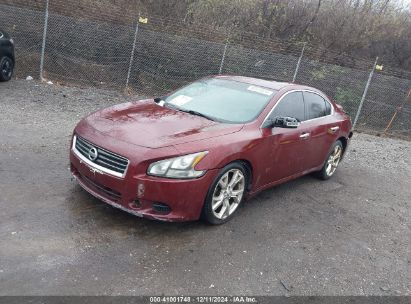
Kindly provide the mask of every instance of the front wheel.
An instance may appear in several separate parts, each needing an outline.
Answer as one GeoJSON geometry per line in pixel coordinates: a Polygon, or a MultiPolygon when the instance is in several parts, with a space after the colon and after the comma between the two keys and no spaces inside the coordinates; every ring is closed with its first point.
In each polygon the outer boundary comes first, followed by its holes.
{"type": "Polygon", "coordinates": [[[11,79],[13,72],[14,64],[11,58],[10,58],[6,56],[1,58],[0,59],[0,81],[7,81],[11,79]]]}
{"type": "Polygon", "coordinates": [[[343,152],[343,147],[342,142],[339,140],[334,143],[334,144],[321,170],[317,172],[317,176],[322,179],[325,180],[329,179],[335,172],[341,160],[343,152]]]}
{"type": "Polygon", "coordinates": [[[222,169],[214,181],[209,190],[203,208],[203,218],[208,222],[215,225],[224,223],[231,219],[233,215],[243,200],[248,178],[246,169],[241,163],[236,162],[228,165],[222,169]]]}

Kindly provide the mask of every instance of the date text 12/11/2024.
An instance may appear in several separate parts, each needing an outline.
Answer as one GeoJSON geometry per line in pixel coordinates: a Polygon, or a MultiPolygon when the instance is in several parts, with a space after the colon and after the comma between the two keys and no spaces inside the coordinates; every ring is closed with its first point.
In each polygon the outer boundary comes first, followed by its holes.
{"type": "Polygon", "coordinates": [[[197,296],[193,297],[187,296],[159,296],[155,297],[150,297],[150,303],[256,303],[257,301],[256,297],[242,296],[197,296]]]}

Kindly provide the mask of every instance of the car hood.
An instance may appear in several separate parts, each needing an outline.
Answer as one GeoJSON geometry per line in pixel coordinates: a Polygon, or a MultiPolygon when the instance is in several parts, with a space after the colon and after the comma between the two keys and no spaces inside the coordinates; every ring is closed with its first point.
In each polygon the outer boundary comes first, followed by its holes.
{"type": "Polygon", "coordinates": [[[93,113],[84,119],[87,124],[98,131],[108,136],[113,137],[119,140],[140,146],[151,148],[157,148],[191,142],[238,132],[244,126],[241,124],[230,124],[215,122],[202,117],[193,115],[172,109],[160,106],[152,100],[143,100],[145,101],[132,102],[116,105],[93,113]]]}

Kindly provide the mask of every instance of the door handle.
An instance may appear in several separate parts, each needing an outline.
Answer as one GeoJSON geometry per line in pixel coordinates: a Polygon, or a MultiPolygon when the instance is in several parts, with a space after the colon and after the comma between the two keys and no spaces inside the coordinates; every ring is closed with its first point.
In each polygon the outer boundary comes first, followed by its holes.
{"type": "Polygon", "coordinates": [[[310,135],[310,133],[302,133],[299,137],[302,139],[308,139],[308,138],[310,135]]]}
{"type": "Polygon", "coordinates": [[[332,127],[327,130],[331,133],[334,133],[338,131],[339,130],[339,126],[334,126],[336,127],[332,127]]]}

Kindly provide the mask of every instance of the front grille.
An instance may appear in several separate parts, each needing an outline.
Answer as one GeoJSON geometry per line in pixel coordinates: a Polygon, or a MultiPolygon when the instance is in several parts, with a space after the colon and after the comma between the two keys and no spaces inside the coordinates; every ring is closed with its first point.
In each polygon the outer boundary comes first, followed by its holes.
{"type": "Polygon", "coordinates": [[[76,138],[75,147],[78,152],[86,158],[92,162],[102,167],[121,174],[124,175],[127,168],[129,162],[128,159],[109,151],[94,145],[93,144],[78,136],[76,138]],[[90,151],[94,148],[97,153],[94,159],[95,154],[90,156],[90,151]]]}

